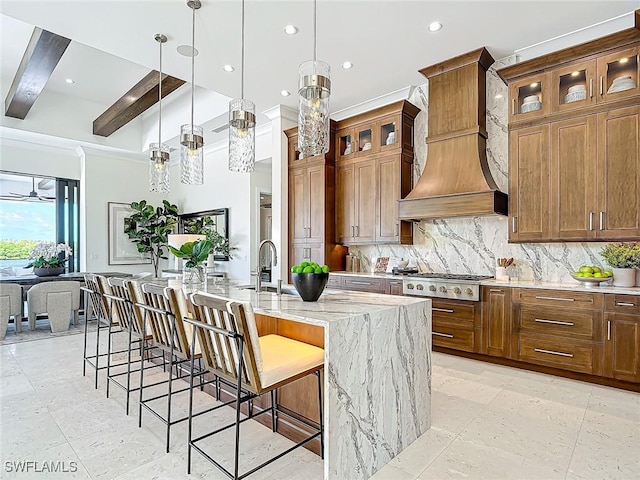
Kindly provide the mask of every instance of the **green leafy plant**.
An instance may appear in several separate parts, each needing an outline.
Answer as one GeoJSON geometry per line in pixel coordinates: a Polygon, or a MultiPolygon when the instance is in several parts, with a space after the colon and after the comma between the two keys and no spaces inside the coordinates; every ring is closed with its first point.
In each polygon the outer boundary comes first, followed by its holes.
{"type": "Polygon", "coordinates": [[[640,244],[636,243],[625,243],[620,242],[607,244],[601,251],[600,254],[611,267],[616,268],[638,268],[640,265],[640,244]]]}
{"type": "Polygon", "coordinates": [[[186,260],[185,267],[189,268],[193,268],[203,263],[208,257],[213,246],[211,242],[207,240],[200,240],[193,242],[188,242],[182,245],[179,250],[169,245],[169,248],[172,254],[181,259],[186,260]]]}
{"type": "Polygon", "coordinates": [[[168,235],[174,231],[178,221],[178,207],[164,200],[162,207],[154,207],[143,200],[129,204],[135,213],[125,221],[125,232],[131,241],[136,244],[138,252],[151,258],[156,277],[158,276],[160,259],[167,259],[166,253],[168,245],[168,235]]]}
{"type": "Polygon", "coordinates": [[[231,252],[236,248],[230,246],[229,239],[222,235],[217,231],[215,222],[209,217],[203,217],[199,218],[192,218],[184,221],[184,229],[186,234],[194,234],[205,235],[207,240],[212,243],[212,252],[216,255],[233,258],[231,252]]]}
{"type": "Polygon", "coordinates": [[[39,242],[30,253],[29,258],[34,261],[28,265],[37,268],[58,268],[63,267],[65,262],[69,259],[73,252],[72,248],[67,243],[43,242],[39,242]]]}

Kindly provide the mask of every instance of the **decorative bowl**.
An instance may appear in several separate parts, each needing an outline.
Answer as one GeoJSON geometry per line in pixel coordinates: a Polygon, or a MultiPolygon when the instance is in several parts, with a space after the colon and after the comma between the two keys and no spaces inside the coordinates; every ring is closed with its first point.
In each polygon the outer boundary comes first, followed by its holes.
{"type": "Polygon", "coordinates": [[[636,88],[636,83],[631,80],[628,81],[614,82],[611,86],[607,91],[608,94],[620,92],[635,88],[636,88]]]}
{"type": "Polygon", "coordinates": [[[525,113],[534,111],[539,110],[543,107],[541,102],[529,102],[531,103],[526,103],[521,106],[520,109],[520,113],[525,113]]]}
{"type": "Polygon", "coordinates": [[[323,292],[329,278],[329,273],[315,274],[317,273],[291,273],[293,283],[296,289],[303,301],[312,302],[316,302],[323,292]]]}
{"type": "Polygon", "coordinates": [[[371,143],[368,142],[364,144],[362,148],[362,151],[366,151],[371,149],[372,147],[371,143]]]}
{"type": "Polygon", "coordinates": [[[586,94],[586,90],[580,90],[568,93],[565,97],[565,103],[570,103],[578,101],[585,100],[587,96],[586,94]]]}
{"type": "Polygon", "coordinates": [[[613,80],[612,84],[616,84],[620,82],[625,82],[632,81],[632,79],[631,75],[624,75],[617,77],[613,80]]]}
{"type": "Polygon", "coordinates": [[[574,85],[568,88],[568,93],[579,92],[583,91],[586,92],[586,85],[582,84],[576,84],[578,85],[574,85]]]}
{"type": "Polygon", "coordinates": [[[525,97],[523,100],[523,104],[527,104],[531,103],[540,102],[540,100],[538,95],[532,95],[525,97]]]}
{"type": "Polygon", "coordinates": [[[609,282],[613,280],[613,276],[609,277],[603,277],[599,278],[593,277],[577,277],[572,274],[572,278],[584,284],[586,288],[592,288],[599,287],[601,283],[609,282]]]}

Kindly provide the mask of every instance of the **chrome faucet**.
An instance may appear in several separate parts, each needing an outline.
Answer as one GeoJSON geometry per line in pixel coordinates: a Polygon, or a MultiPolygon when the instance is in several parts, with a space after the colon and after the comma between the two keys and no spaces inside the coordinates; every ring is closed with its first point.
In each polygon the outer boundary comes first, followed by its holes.
{"type": "Polygon", "coordinates": [[[272,241],[267,239],[262,241],[259,246],[258,253],[258,260],[256,282],[256,292],[260,292],[262,289],[262,282],[261,278],[262,266],[262,253],[264,245],[268,245],[272,248],[274,258],[272,266],[277,266],[277,250],[275,245],[272,241]]]}

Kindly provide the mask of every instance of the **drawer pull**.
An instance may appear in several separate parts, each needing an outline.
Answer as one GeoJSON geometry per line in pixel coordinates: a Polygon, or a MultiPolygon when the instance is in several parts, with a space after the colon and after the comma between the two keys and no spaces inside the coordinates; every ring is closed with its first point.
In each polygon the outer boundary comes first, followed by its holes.
{"type": "Polygon", "coordinates": [[[576,300],[572,298],[553,297],[545,296],[536,296],[535,298],[539,300],[545,300],[562,301],[573,302],[576,300]]]}
{"type": "Polygon", "coordinates": [[[534,322],[540,323],[569,326],[574,326],[574,322],[555,321],[551,320],[541,319],[536,318],[534,322]]]}
{"type": "Polygon", "coordinates": [[[447,309],[432,307],[432,311],[442,312],[447,313],[454,313],[454,310],[452,309],[447,309]]]}
{"type": "Polygon", "coordinates": [[[634,303],[620,302],[616,302],[616,306],[633,307],[637,306],[634,303]]]}
{"type": "Polygon", "coordinates": [[[432,336],[433,335],[441,337],[450,338],[454,338],[454,335],[442,333],[436,332],[432,332],[432,336]]]}
{"type": "Polygon", "coordinates": [[[607,321],[607,339],[608,341],[611,340],[611,320],[607,321]]]}
{"type": "Polygon", "coordinates": [[[348,281],[348,283],[356,285],[366,285],[370,286],[373,285],[369,282],[359,281],[348,281]]]}
{"type": "Polygon", "coordinates": [[[504,290],[500,289],[490,289],[490,292],[501,292],[504,290]]]}
{"type": "Polygon", "coordinates": [[[575,356],[572,354],[542,349],[536,348],[534,350],[535,352],[548,354],[565,357],[572,358],[575,356]]]}

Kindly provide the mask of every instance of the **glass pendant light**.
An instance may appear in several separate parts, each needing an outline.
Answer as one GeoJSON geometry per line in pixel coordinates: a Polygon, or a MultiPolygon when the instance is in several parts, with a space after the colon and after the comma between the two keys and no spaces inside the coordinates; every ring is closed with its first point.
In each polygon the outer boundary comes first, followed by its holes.
{"type": "Polygon", "coordinates": [[[195,46],[195,11],[201,7],[201,0],[188,0],[187,4],[192,10],[192,50],[191,55],[192,59],[191,70],[192,68],[191,89],[191,120],[190,124],[182,125],[181,130],[181,182],[185,184],[195,185],[199,185],[203,184],[203,128],[194,124],[194,93],[195,89],[194,72],[195,57],[196,53],[195,46]]]}
{"type": "Polygon", "coordinates": [[[242,25],[241,30],[242,34],[241,51],[241,98],[230,101],[229,106],[229,163],[228,167],[230,171],[245,173],[253,172],[255,168],[255,105],[251,101],[244,99],[244,45],[245,41],[244,30],[245,19],[244,8],[244,0],[242,0],[242,25]]]}
{"type": "Polygon", "coordinates": [[[305,157],[319,155],[323,155],[329,151],[329,129],[330,125],[329,110],[329,103],[331,86],[330,75],[330,67],[327,63],[317,60],[317,36],[316,19],[317,9],[316,0],[314,0],[313,28],[314,32],[314,60],[302,63],[299,68],[299,105],[298,128],[298,141],[300,150],[305,157]]]}
{"type": "Polygon", "coordinates": [[[151,192],[168,193],[170,189],[169,164],[170,151],[168,145],[162,143],[161,139],[162,133],[161,127],[162,111],[162,45],[167,41],[167,37],[162,34],[157,34],[153,37],[159,44],[159,48],[160,52],[159,57],[159,79],[158,84],[159,92],[158,143],[150,143],[149,188],[151,192]]]}

